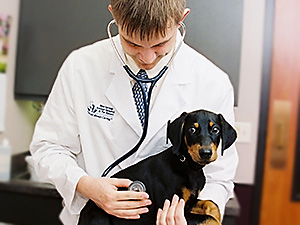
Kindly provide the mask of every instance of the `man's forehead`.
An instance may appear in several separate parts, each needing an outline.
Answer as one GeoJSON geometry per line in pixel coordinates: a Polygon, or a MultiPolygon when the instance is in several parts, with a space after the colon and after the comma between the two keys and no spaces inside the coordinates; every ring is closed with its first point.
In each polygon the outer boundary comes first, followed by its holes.
{"type": "Polygon", "coordinates": [[[135,45],[141,47],[154,47],[160,45],[162,45],[168,42],[173,38],[171,37],[167,39],[163,38],[161,39],[145,40],[142,41],[138,39],[130,38],[125,37],[121,35],[122,37],[127,43],[135,45]]]}

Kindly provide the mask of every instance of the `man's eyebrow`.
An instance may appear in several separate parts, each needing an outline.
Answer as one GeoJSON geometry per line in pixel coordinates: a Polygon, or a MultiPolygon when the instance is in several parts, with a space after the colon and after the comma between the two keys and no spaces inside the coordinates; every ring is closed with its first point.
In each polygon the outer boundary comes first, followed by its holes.
{"type": "Polygon", "coordinates": [[[153,46],[151,47],[158,47],[156,46],[162,45],[170,41],[172,37],[170,37],[170,38],[164,41],[153,46]]]}
{"type": "MultiPolygon", "coordinates": [[[[128,43],[135,46],[139,47],[143,47],[142,46],[130,41],[131,40],[126,39],[123,35],[121,35],[124,40],[128,43]]],[[[172,37],[170,37],[170,38],[162,42],[152,46],[150,47],[156,47],[164,44],[170,41],[172,37]]]]}
{"type": "Polygon", "coordinates": [[[132,45],[134,45],[138,47],[143,47],[139,45],[130,41],[127,39],[122,35],[121,35],[124,40],[128,43],[132,45]]]}

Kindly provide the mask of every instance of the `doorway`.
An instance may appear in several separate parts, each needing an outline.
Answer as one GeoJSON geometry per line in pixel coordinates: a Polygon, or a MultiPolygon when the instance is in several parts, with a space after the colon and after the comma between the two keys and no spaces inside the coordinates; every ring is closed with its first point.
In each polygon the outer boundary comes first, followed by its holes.
{"type": "Polygon", "coordinates": [[[265,60],[263,79],[260,126],[258,147],[255,196],[253,212],[253,219],[251,224],[256,225],[272,225],[291,224],[300,225],[300,201],[296,201],[292,199],[294,172],[296,157],[297,129],[299,110],[300,67],[299,63],[300,55],[300,2],[296,0],[271,0],[266,2],[273,10],[273,14],[266,16],[273,20],[273,27],[269,30],[272,35],[271,42],[265,42],[266,55],[265,60]]]}

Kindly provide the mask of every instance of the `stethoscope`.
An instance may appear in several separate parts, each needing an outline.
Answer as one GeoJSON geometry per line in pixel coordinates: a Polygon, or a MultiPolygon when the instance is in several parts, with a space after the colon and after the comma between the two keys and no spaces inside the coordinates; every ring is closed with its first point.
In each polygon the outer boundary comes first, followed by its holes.
{"type": "Polygon", "coordinates": [[[125,160],[137,151],[144,140],[146,136],[148,128],[150,102],[152,91],[155,85],[168,69],[175,56],[178,52],[183,42],[186,32],[186,28],[183,22],[179,22],[182,28],[182,32],[181,39],[173,54],[167,63],[154,78],[141,78],[137,77],[125,62],[118,50],[112,37],[111,32],[111,26],[116,22],[113,20],[107,25],[107,32],[113,48],[115,52],[122,64],[124,69],[127,73],[141,88],[143,97],[143,101],[145,112],[145,120],[142,134],[139,140],[135,146],[129,151],[115,161],[103,171],[102,177],[104,177],[115,167],[120,163],[125,160]],[[145,91],[142,87],[142,83],[151,83],[148,91],[148,98],[145,91]]]}

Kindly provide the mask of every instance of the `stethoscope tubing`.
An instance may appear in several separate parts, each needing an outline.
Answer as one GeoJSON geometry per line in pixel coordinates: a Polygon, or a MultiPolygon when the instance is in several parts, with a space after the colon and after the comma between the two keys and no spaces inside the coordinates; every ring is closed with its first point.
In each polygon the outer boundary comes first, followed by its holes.
{"type": "Polygon", "coordinates": [[[181,27],[183,27],[183,32],[181,40],[175,51],[172,56],[168,62],[160,71],[155,77],[146,79],[137,77],[125,62],[121,56],[113,40],[110,30],[111,25],[116,22],[113,20],[108,24],[107,31],[108,35],[110,39],[112,46],[115,52],[123,65],[124,70],[125,70],[130,77],[135,80],[140,87],[142,91],[144,107],[145,109],[145,120],[142,134],[139,140],[135,146],[130,150],[115,161],[106,168],[102,174],[101,177],[106,177],[111,170],[125,160],[135,153],[139,148],[145,139],[147,134],[148,129],[150,105],[150,101],[152,93],[152,91],[155,85],[168,69],[175,56],[179,50],[183,42],[183,40],[185,36],[185,26],[181,21],[181,27]],[[142,87],[142,83],[150,83],[149,91],[148,92],[148,96],[142,87]]]}
{"type": "MultiPolygon", "coordinates": [[[[102,175],[100,176],[105,177],[106,177],[109,172],[115,167],[123,161],[125,160],[137,151],[146,137],[148,129],[149,117],[150,101],[153,89],[158,80],[160,79],[167,70],[169,68],[165,65],[161,71],[160,71],[158,75],[151,79],[143,79],[139,78],[135,80],[141,88],[142,92],[145,111],[145,121],[142,134],[139,140],[135,146],[129,151],[119,158],[106,168],[102,175]],[[148,98],[146,94],[146,93],[142,87],[141,81],[142,82],[151,82],[148,93],[148,98]]],[[[128,68],[130,72],[127,73],[131,76],[130,77],[134,75],[133,73],[127,65],[125,65],[124,68],[127,72],[128,68]]]]}

